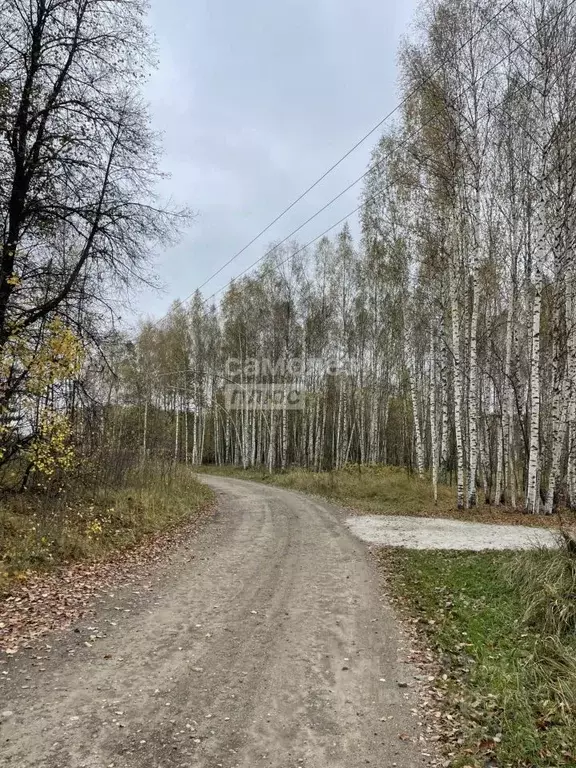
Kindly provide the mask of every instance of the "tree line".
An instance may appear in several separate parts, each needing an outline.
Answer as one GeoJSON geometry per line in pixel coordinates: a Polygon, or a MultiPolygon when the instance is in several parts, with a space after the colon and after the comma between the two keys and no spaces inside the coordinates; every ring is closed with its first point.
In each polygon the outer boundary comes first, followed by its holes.
{"type": "MultiPolygon", "coordinates": [[[[145,321],[134,334],[102,333],[96,345],[87,340],[102,324],[98,318],[102,273],[110,280],[124,279],[136,268],[149,240],[165,241],[178,215],[143,204],[136,219],[129,217],[144,172],[136,154],[152,145],[151,135],[135,136],[131,109],[140,102],[116,98],[113,117],[106,112],[107,143],[98,143],[103,121],[91,123],[95,105],[76,118],[76,97],[54,101],[75,114],[55,122],[41,163],[34,158],[32,136],[24,141],[24,161],[16,160],[20,132],[16,99],[11,96],[12,145],[5,144],[13,185],[23,161],[34,179],[25,196],[30,224],[21,225],[19,270],[9,265],[14,241],[5,230],[2,273],[12,325],[35,350],[71,328],[85,351],[73,369],[13,397],[2,425],[13,436],[2,443],[18,452],[40,430],[27,427],[38,401],[71,419],[75,439],[85,446],[104,442],[113,453],[143,462],[161,457],[177,462],[330,470],[349,465],[394,464],[438,482],[452,482],[459,508],[490,502],[537,513],[576,503],[576,298],[574,253],[576,158],[576,22],[574,0],[513,0],[497,8],[484,0],[433,0],[419,10],[414,33],[399,52],[401,110],[374,147],[361,192],[359,224],[308,246],[288,242],[271,249],[257,269],[230,284],[218,303],[196,294],[190,303],[175,303],[162,321],[145,321]],[[48,163],[63,154],[62,170],[47,177],[48,163]],[[68,139],[84,122],[91,127],[87,139],[68,139]],[[127,151],[134,167],[125,179],[127,151]]],[[[24,122],[37,132],[50,98],[52,86],[32,91],[37,116],[24,122]]],[[[13,378],[22,375],[24,356],[18,352],[13,378]]],[[[82,3],[48,2],[43,7],[79,7],[82,3]]],[[[107,5],[101,0],[85,1],[86,10],[107,5]]],[[[113,48],[117,27],[104,28],[113,48]]],[[[23,109],[31,98],[21,86],[23,109]]],[[[89,28],[99,41],[99,25],[89,28]]]]}
{"type": "Polygon", "coordinates": [[[175,459],[285,468],[296,465],[316,470],[382,462],[400,465],[437,482],[453,480],[459,508],[487,502],[549,513],[560,503],[576,506],[576,297],[574,252],[576,159],[576,11],[568,0],[510,3],[494,18],[493,4],[476,0],[445,0],[429,4],[420,12],[417,34],[401,50],[402,115],[375,146],[361,195],[360,235],[354,238],[349,227],[307,249],[294,243],[274,248],[255,272],[230,284],[218,306],[208,304],[198,293],[188,307],[176,303],[161,324],[144,324],[130,350],[129,381],[141,383],[140,394],[119,381],[120,400],[137,406],[143,449],[147,440],[142,411],[170,418],[170,449],[175,459]],[[256,381],[261,388],[297,388],[306,394],[297,410],[251,397],[233,410],[226,409],[226,360],[240,361],[233,380],[241,389],[256,381]],[[244,363],[256,360],[291,361],[303,362],[294,373],[254,377],[244,363]],[[329,372],[317,361],[336,361],[336,371],[329,372]]]}

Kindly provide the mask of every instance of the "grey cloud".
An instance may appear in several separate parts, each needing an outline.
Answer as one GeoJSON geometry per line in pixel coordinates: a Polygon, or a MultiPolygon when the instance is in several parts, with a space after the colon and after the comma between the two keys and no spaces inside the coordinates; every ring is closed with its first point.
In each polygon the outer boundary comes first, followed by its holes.
{"type": "MultiPolygon", "coordinates": [[[[135,307],[143,313],[162,314],[174,298],[185,296],[237,251],[396,103],[396,56],[400,36],[405,33],[412,13],[412,3],[374,2],[367,0],[285,0],[281,2],[216,0],[188,2],[184,0],[152,0],[151,23],[158,41],[160,66],[151,79],[148,92],[155,127],[164,133],[164,169],[172,175],[161,191],[198,212],[198,218],[179,245],[158,255],[156,269],[167,287],[162,297],[143,291],[135,307]]],[[[375,135],[305,200],[207,288],[213,291],[261,255],[268,241],[282,238],[365,170],[375,135]]],[[[304,242],[356,206],[358,189],[352,191],[301,233],[304,242]]]]}

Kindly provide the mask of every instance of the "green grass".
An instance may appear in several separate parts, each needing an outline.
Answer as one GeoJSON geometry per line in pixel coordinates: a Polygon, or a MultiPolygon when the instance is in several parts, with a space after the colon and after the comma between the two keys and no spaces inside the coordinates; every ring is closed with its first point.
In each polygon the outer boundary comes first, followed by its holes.
{"type": "Polygon", "coordinates": [[[148,466],[145,471],[133,471],[126,473],[125,484],[120,488],[98,489],[90,492],[77,487],[56,495],[27,492],[19,494],[5,494],[0,497],[0,593],[8,591],[14,580],[24,579],[32,571],[46,570],[75,561],[100,559],[116,551],[132,547],[151,535],[166,531],[199,515],[213,499],[213,494],[206,486],[198,481],[188,469],[180,468],[167,472],[148,466]]]}
{"type": "MultiPolygon", "coordinates": [[[[453,747],[458,754],[452,765],[482,767],[486,765],[549,768],[576,764],[576,637],[573,632],[557,631],[551,634],[531,606],[548,587],[535,577],[559,566],[551,564],[569,556],[565,553],[541,552],[518,555],[511,553],[458,553],[394,550],[382,550],[379,558],[388,575],[393,595],[418,619],[443,667],[439,682],[444,691],[447,709],[458,713],[457,721],[463,725],[462,743],[453,747]]],[[[560,601],[573,600],[574,596],[565,593],[560,601]]]]}
{"type": "Polygon", "coordinates": [[[269,473],[263,469],[243,469],[231,466],[204,466],[201,471],[265,483],[320,496],[358,512],[369,514],[447,517],[484,522],[533,525],[538,526],[556,526],[558,521],[555,516],[533,515],[529,516],[500,507],[480,506],[472,510],[457,510],[455,489],[445,484],[438,485],[438,502],[434,501],[432,485],[429,478],[421,479],[402,468],[389,466],[362,467],[361,472],[357,465],[350,465],[342,469],[330,472],[314,472],[302,469],[291,469],[284,472],[269,473]]]}

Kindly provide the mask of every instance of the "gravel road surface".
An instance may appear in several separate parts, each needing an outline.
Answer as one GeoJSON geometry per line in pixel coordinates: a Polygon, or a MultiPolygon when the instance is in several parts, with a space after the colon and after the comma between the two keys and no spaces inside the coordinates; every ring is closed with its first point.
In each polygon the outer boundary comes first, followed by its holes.
{"type": "Polygon", "coordinates": [[[432,763],[420,753],[432,751],[420,739],[413,682],[416,670],[406,663],[406,643],[390,608],[381,595],[379,577],[362,543],[345,527],[345,515],[327,504],[288,491],[228,478],[206,477],[219,496],[219,511],[195,539],[154,570],[149,583],[104,597],[94,616],[64,633],[47,637],[44,644],[0,661],[0,765],[10,768],[363,768],[418,768],[432,763]]]}
{"type": "Polygon", "coordinates": [[[437,518],[422,518],[402,516],[391,516],[363,515],[348,518],[347,524],[354,534],[364,541],[381,546],[390,546],[417,549],[484,550],[518,550],[540,547],[555,548],[559,542],[558,534],[552,530],[534,527],[487,524],[437,518]]]}

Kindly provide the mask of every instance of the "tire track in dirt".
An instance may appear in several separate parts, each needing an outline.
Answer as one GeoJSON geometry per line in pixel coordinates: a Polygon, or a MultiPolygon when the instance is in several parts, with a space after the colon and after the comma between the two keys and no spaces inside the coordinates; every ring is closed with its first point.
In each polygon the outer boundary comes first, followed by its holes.
{"type": "Polygon", "coordinates": [[[416,672],[402,661],[404,640],[391,609],[382,599],[378,574],[363,545],[344,526],[344,514],[326,504],[289,491],[228,478],[206,477],[206,481],[218,494],[217,514],[192,543],[193,553],[176,554],[163,568],[153,592],[135,597],[128,588],[103,603],[91,623],[105,635],[89,648],[83,645],[87,628],[63,633],[48,641],[57,650],[41,661],[45,671],[38,673],[34,649],[9,660],[0,693],[4,714],[0,728],[0,759],[8,768],[268,768],[358,768],[366,765],[417,768],[425,765],[416,721],[414,689],[399,687],[416,672]]]}

